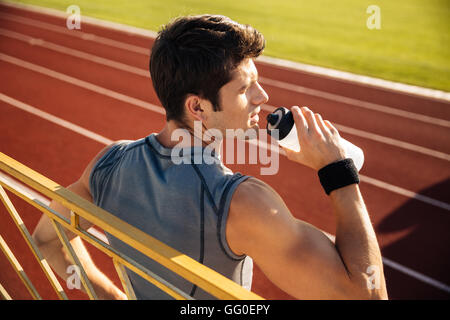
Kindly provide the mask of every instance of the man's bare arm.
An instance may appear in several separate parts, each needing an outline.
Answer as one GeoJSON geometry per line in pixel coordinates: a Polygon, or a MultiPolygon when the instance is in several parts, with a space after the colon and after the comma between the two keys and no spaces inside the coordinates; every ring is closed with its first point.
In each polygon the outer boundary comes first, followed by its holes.
{"type": "MultiPolygon", "coordinates": [[[[294,218],[279,195],[269,186],[263,182],[253,178],[242,183],[236,190],[231,203],[226,233],[229,245],[236,254],[247,254],[252,257],[268,278],[283,290],[299,299],[386,299],[387,295],[380,252],[372,225],[358,186],[354,184],[331,192],[330,199],[337,220],[336,239],[334,243],[319,229],[301,220],[294,218]],[[372,275],[367,273],[369,267],[379,270],[379,288],[372,289],[368,284],[368,278],[372,275]]],[[[287,152],[290,159],[306,165],[317,170],[329,163],[343,158],[343,151],[337,142],[337,131],[330,129],[324,133],[325,137],[317,134],[316,130],[326,130],[324,122],[314,124],[312,120],[322,121],[318,116],[306,111],[302,119],[296,109],[294,115],[299,133],[304,135],[301,142],[302,154],[287,152]]]]}
{"type": "MultiPolygon", "coordinates": [[[[66,270],[72,263],[64,249],[49,218],[44,214],[38,223],[33,233],[33,237],[49,264],[62,279],[66,280],[68,276],[66,270]]],[[[127,299],[122,291],[116,287],[112,281],[98,269],[89,254],[80,237],[69,231],[65,231],[74,249],[94,288],[94,290],[100,299],[127,299]]],[[[89,176],[93,166],[97,161],[112,145],[110,145],[102,150],[88,165],[79,180],[66,188],[92,203],[92,198],[89,188],[89,176]]],[[[65,207],[58,202],[52,201],[49,208],[51,208],[64,216],[70,219],[70,210],[65,207]]],[[[80,217],[80,227],[86,230],[93,225],[80,217]]],[[[84,291],[84,288],[80,288],[84,291]]]]}

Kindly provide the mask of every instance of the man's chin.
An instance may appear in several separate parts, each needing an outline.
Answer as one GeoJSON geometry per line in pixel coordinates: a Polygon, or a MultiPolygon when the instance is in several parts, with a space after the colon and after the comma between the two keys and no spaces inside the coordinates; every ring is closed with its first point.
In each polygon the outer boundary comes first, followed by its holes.
{"type": "Polygon", "coordinates": [[[251,125],[246,129],[246,133],[242,138],[242,140],[250,141],[253,140],[257,140],[259,137],[259,124],[257,123],[255,123],[251,125]]]}

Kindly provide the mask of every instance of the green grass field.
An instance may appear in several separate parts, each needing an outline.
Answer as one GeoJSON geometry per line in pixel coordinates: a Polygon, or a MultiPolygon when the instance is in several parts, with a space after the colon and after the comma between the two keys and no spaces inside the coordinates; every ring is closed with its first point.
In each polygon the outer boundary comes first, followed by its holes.
{"type": "Polygon", "coordinates": [[[362,74],[415,85],[450,91],[450,0],[370,0],[316,0],[312,1],[300,0],[244,0],[240,1],[190,0],[135,0],[131,1],[111,0],[21,0],[20,2],[50,7],[64,11],[69,5],[76,4],[81,8],[81,14],[153,30],[157,31],[162,24],[179,15],[209,13],[226,15],[239,22],[251,24],[265,35],[267,42],[265,55],[362,74]],[[365,24],[370,15],[365,11],[369,5],[379,5],[381,14],[381,29],[369,30],[365,24]]]}

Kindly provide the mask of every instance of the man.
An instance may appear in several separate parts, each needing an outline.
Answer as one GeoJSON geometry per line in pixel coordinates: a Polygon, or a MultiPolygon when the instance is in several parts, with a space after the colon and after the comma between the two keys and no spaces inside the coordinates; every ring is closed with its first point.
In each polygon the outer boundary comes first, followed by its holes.
{"type": "MultiPolygon", "coordinates": [[[[175,165],[172,160],[173,147],[186,147],[188,160],[200,152],[211,142],[193,129],[195,121],[200,121],[204,132],[213,128],[225,135],[227,129],[258,129],[260,106],[268,101],[268,96],[258,82],[258,74],[253,59],[261,54],[265,46],[263,36],[250,26],[241,25],[223,16],[204,15],[179,18],[161,30],[154,44],[150,60],[150,70],[155,90],[166,111],[167,122],[161,132],[136,141],[119,141],[103,149],[89,164],[79,180],[67,188],[167,244],[212,268],[247,288],[251,286],[252,258],[270,280],[287,293],[299,299],[386,299],[387,295],[380,252],[371,222],[358,187],[357,173],[351,162],[345,160],[343,148],[339,143],[339,134],[332,124],[306,108],[292,108],[302,150],[298,153],[285,149],[289,159],[320,171],[322,184],[328,193],[337,221],[335,244],[314,226],[293,217],[280,196],[269,186],[256,178],[234,174],[223,165],[218,154],[211,154],[217,161],[212,164],[189,162],[175,165]],[[180,141],[172,138],[181,129],[191,133],[191,139],[180,141]],[[378,286],[371,285],[369,270],[378,270],[378,286]]],[[[208,299],[212,296],[152,261],[107,233],[110,244],[197,299],[208,299]]],[[[47,217],[43,216],[34,233],[34,237],[54,269],[63,277],[69,263],[47,217]]],[[[75,239],[77,251],[100,298],[124,299],[123,293],[96,267],[79,239],[75,239]]],[[[143,299],[166,299],[167,295],[132,272],[128,272],[137,297],[143,299]]],[[[53,202],[50,206],[68,217],[67,209],[53,202]]],[[[91,226],[85,221],[80,222],[85,229],[91,226]]]]}

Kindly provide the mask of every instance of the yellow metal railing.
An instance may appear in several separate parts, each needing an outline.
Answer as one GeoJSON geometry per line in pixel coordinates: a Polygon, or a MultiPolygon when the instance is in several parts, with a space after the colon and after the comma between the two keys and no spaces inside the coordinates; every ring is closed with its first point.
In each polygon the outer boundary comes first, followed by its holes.
{"type": "MultiPolygon", "coordinates": [[[[0,198],[14,221],[55,291],[60,299],[67,299],[65,292],[45,259],[41,253],[3,188],[7,189],[44,213],[50,218],[58,236],[73,262],[78,267],[80,279],[91,300],[97,297],[81,264],[63,229],[69,230],[111,257],[128,299],[136,299],[125,269],[125,266],[176,299],[192,299],[188,294],[177,288],[124,254],[116,250],[90,232],[82,229],[78,222],[80,216],[102,229],[214,296],[220,299],[229,299],[258,300],[262,298],[254,293],[245,289],[229,279],[136,228],[128,224],[42,175],[0,152],[0,198]],[[70,220],[53,210],[44,202],[39,194],[59,202],[71,211],[71,216],[70,220]]],[[[0,245],[2,250],[34,299],[42,299],[23,270],[13,253],[0,235],[0,245]]],[[[10,299],[10,295],[0,283],[0,295],[5,299],[10,299]]]]}

